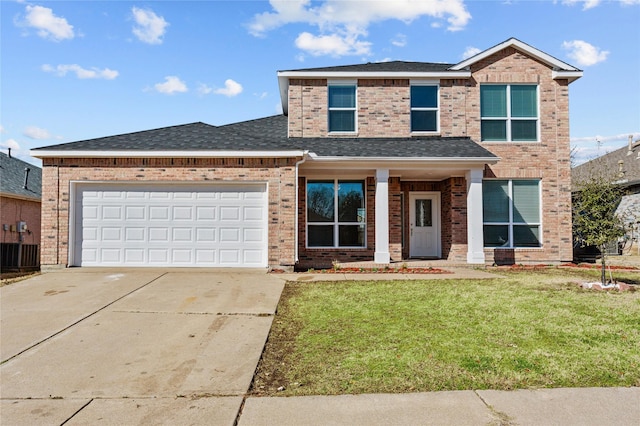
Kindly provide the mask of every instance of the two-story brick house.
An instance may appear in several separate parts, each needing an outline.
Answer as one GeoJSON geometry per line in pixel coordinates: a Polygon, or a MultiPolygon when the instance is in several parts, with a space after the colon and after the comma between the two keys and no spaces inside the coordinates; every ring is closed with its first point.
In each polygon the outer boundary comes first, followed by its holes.
{"type": "Polygon", "coordinates": [[[568,84],[582,76],[580,70],[515,39],[510,39],[458,64],[393,62],[283,71],[277,72],[284,115],[221,126],[196,123],[34,149],[31,154],[43,160],[43,265],[220,266],[290,267],[330,265],[332,261],[371,260],[382,264],[409,258],[432,258],[479,264],[498,262],[557,262],[572,259],[569,142],[568,84]]]}

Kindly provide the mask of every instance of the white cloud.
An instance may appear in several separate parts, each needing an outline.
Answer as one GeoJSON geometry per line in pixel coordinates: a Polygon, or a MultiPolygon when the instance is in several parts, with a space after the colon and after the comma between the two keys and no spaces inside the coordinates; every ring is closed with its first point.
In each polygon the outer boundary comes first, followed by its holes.
{"type": "Polygon", "coordinates": [[[12,151],[12,155],[20,152],[21,148],[18,142],[13,139],[8,139],[6,140],[0,144],[3,148],[11,148],[13,152],[12,151]]]}
{"type": "Polygon", "coordinates": [[[398,47],[402,47],[406,46],[407,42],[407,38],[406,35],[402,34],[398,34],[390,41],[393,45],[398,47]]]}
{"type": "Polygon", "coordinates": [[[469,46],[468,45],[462,55],[462,59],[466,59],[471,57],[474,56],[482,51],[481,49],[475,47],[469,46]]]}
{"type": "Polygon", "coordinates": [[[212,88],[207,85],[203,83],[200,83],[197,90],[199,94],[204,95],[205,95],[209,94],[213,92],[213,88],[212,88]]]}
{"type": "MultiPolygon", "coordinates": [[[[562,0],[561,3],[565,5],[572,6],[581,4],[583,5],[582,10],[588,10],[594,8],[598,6],[602,3],[602,0],[562,0]]],[[[640,5],[640,0],[618,0],[621,5],[626,6],[640,5]]]]}
{"type": "Polygon", "coordinates": [[[562,0],[562,4],[569,5],[571,6],[579,4],[583,4],[583,10],[586,10],[591,9],[597,6],[601,3],[601,0],[562,0]]]}
{"type": "Polygon", "coordinates": [[[575,40],[571,41],[567,41],[563,42],[562,46],[564,49],[570,51],[566,54],[579,66],[590,66],[605,61],[609,53],[608,51],[604,51],[582,40],[575,40]]]}
{"type": "Polygon", "coordinates": [[[335,56],[354,55],[366,55],[370,54],[371,42],[358,41],[356,37],[346,36],[341,36],[337,34],[327,35],[315,36],[307,32],[302,32],[295,41],[295,45],[300,49],[305,51],[314,56],[327,55],[335,56]]]}
{"type": "Polygon", "coordinates": [[[24,130],[23,135],[29,138],[41,140],[42,139],[51,139],[51,135],[50,134],[46,129],[39,128],[35,126],[29,126],[24,130]]]}
{"type": "Polygon", "coordinates": [[[90,69],[86,69],[76,64],[61,64],[54,67],[48,64],[44,64],[41,68],[43,71],[53,73],[60,77],[64,76],[69,72],[75,73],[77,78],[82,79],[100,79],[113,80],[119,75],[118,71],[105,68],[101,70],[95,66],[90,69]]]}
{"type": "Polygon", "coordinates": [[[225,87],[214,90],[214,93],[217,94],[223,95],[228,97],[232,97],[236,96],[241,93],[243,89],[242,85],[231,79],[227,79],[225,82],[225,87]]]}
{"type": "MultiPolygon", "coordinates": [[[[359,39],[367,36],[367,29],[370,24],[392,19],[409,23],[423,16],[431,17],[439,21],[446,20],[448,31],[462,30],[471,18],[462,0],[441,0],[423,1],[405,0],[360,2],[362,1],[325,0],[320,3],[313,3],[309,0],[271,0],[272,11],[255,15],[248,26],[249,32],[256,36],[263,36],[270,30],[292,23],[302,23],[318,27],[319,34],[313,35],[308,32],[301,33],[296,40],[296,45],[302,49],[306,49],[313,55],[331,55],[336,56],[369,54],[371,43],[359,39]]],[[[402,45],[402,39],[395,40],[402,45]]]]}
{"type": "Polygon", "coordinates": [[[150,44],[160,44],[163,42],[162,38],[164,35],[169,24],[164,18],[155,14],[152,10],[133,7],[132,12],[136,25],[132,30],[133,34],[142,42],[150,44]]]}
{"type": "Polygon", "coordinates": [[[36,29],[39,36],[45,39],[49,39],[54,41],[58,41],[74,38],[74,33],[73,26],[69,24],[65,18],[54,15],[52,9],[40,6],[35,6],[27,5],[25,9],[26,13],[25,20],[20,24],[36,29]]]}
{"type": "Polygon", "coordinates": [[[180,93],[189,91],[186,84],[176,76],[165,76],[165,83],[158,83],[154,85],[155,90],[160,93],[169,94],[180,93]]]}
{"type": "Polygon", "coordinates": [[[254,93],[254,96],[258,98],[259,100],[263,100],[264,99],[268,96],[268,92],[264,91],[266,92],[258,93],[254,93]]]}
{"type": "Polygon", "coordinates": [[[0,134],[2,134],[6,132],[4,127],[1,125],[0,126],[0,134]]]}

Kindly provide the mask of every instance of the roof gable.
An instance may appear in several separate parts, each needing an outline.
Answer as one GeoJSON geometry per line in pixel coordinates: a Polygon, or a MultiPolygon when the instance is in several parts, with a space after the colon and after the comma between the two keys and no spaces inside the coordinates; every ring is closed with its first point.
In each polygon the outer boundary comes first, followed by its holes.
{"type": "Polygon", "coordinates": [[[25,162],[15,157],[11,157],[4,153],[0,153],[0,193],[5,196],[12,196],[37,200],[41,200],[42,171],[39,167],[25,162]],[[29,169],[28,176],[25,188],[25,178],[27,174],[25,169],[29,169]]]}
{"type": "Polygon", "coordinates": [[[511,38],[452,66],[449,70],[462,70],[469,69],[470,66],[506,48],[511,47],[536,59],[542,62],[551,68],[554,72],[554,78],[566,78],[573,81],[582,76],[582,71],[575,67],[525,43],[515,38],[511,38]]]}

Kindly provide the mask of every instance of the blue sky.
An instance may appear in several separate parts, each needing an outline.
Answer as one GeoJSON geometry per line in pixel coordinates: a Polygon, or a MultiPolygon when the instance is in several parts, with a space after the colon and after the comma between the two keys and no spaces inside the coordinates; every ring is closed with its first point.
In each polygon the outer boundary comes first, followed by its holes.
{"type": "Polygon", "coordinates": [[[319,1],[297,0],[245,1],[23,1],[0,0],[0,148],[12,147],[12,154],[38,165],[39,161],[28,156],[30,148],[200,121],[220,125],[281,113],[276,71],[281,70],[393,60],[457,63],[472,54],[514,37],[585,71],[583,77],[570,86],[571,139],[579,162],[626,145],[629,133],[640,139],[640,0],[472,1],[455,0],[319,1]]]}

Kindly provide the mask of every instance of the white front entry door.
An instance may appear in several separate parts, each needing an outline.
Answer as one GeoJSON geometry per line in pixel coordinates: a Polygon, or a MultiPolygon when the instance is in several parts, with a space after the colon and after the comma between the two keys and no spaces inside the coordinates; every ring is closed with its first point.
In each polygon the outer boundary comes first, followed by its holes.
{"type": "Polygon", "coordinates": [[[409,194],[410,209],[409,207],[410,257],[441,257],[440,230],[440,193],[436,192],[413,192],[409,194]]]}

